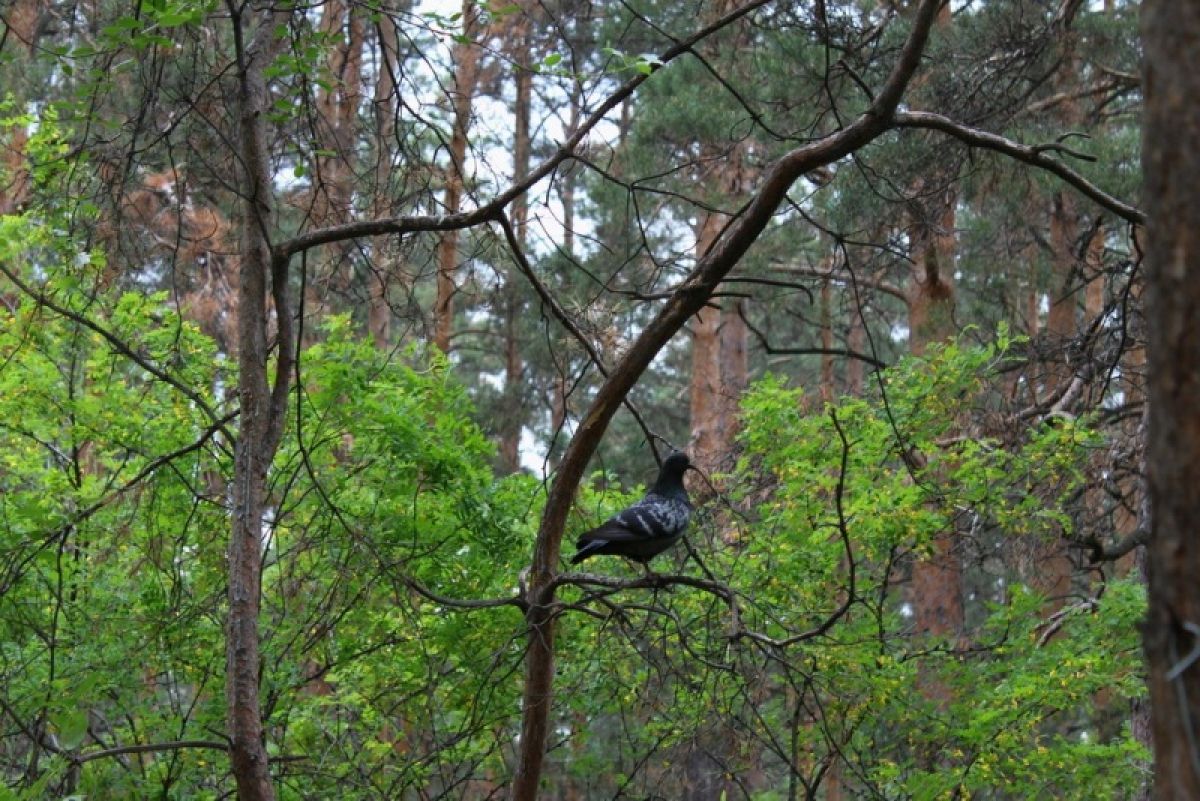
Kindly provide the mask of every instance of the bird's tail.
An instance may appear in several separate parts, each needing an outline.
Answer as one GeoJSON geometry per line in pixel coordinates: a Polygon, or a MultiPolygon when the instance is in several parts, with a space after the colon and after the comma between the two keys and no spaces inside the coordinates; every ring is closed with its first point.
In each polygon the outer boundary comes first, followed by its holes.
{"type": "Polygon", "coordinates": [[[594,541],[583,542],[577,543],[577,551],[570,560],[570,565],[575,565],[592,556],[596,555],[597,551],[605,544],[603,541],[594,541]]]}

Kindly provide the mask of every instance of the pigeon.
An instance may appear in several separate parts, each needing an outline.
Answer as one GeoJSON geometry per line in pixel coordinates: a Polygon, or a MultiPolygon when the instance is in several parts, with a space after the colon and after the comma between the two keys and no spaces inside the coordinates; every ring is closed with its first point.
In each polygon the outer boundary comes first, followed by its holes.
{"type": "Polygon", "coordinates": [[[666,459],[653,486],[644,498],[611,518],[600,526],[579,536],[576,542],[577,551],[571,558],[572,566],[595,555],[618,555],[638,562],[645,567],[650,559],[675,544],[685,532],[692,510],[682,478],[685,471],[691,467],[688,455],[677,450],[666,459]]]}

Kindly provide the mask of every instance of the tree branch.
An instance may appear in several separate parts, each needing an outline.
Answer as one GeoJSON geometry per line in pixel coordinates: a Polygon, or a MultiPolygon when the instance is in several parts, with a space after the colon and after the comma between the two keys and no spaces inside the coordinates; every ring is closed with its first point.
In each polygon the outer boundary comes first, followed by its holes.
{"type": "Polygon", "coordinates": [[[912,30],[886,83],[867,111],[848,126],[817,141],[790,151],[768,168],[756,193],[726,228],[665,305],[630,346],[600,388],[569,445],[549,492],[535,544],[528,593],[529,647],[527,651],[520,752],[511,794],[514,801],[533,801],[537,795],[545,747],[554,674],[553,616],[551,608],[563,533],[574,494],[607,426],[620,404],[655,357],[688,319],[705,305],[722,279],[728,274],[763,232],[794,182],[805,173],[840,159],[874,140],[890,128],[895,109],[919,62],[935,15],[943,0],[923,0],[915,15],[912,30]]]}
{"type": "Polygon", "coordinates": [[[86,753],[72,754],[66,755],[69,760],[77,765],[96,760],[128,754],[147,753],[188,749],[201,749],[218,750],[224,752],[228,752],[228,742],[212,740],[182,740],[158,743],[139,744],[115,747],[86,753]]]}
{"type": "Polygon", "coordinates": [[[896,112],[895,117],[896,126],[935,130],[948,134],[970,146],[996,151],[1016,160],[1047,171],[1057,176],[1105,209],[1134,224],[1145,225],[1147,217],[1144,212],[1108,194],[1087,179],[1064,164],[1047,155],[1050,150],[1060,149],[1062,145],[1038,146],[1024,145],[999,135],[969,127],[942,115],[931,112],[896,112]]]}
{"type": "Polygon", "coordinates": [[[1089,556],[1092,564],[1115,561],[1121,558],[1140,546],[1148,544],[1150,539],[1150,529],[1139,527],[1111,545],[1104,545],[1097,536],[1089,538],[1085,543],[1089,550],[1089,556]]]}
{"type": "Polygon", "coordinates": [[[855,283],[893,296],[907,303],[909,299],[903,289],[892,283],[882,280],[858,278],[849,274],[812,268],[776,266],[772,265],[771,270],[779,274],[827,280],[842,284],[848,284],[855,283]]]}

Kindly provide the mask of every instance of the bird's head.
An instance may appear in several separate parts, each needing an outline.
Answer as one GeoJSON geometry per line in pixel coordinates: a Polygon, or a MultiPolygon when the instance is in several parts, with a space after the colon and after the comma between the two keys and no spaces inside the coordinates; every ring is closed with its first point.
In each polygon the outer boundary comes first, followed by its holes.
{"type": "Polygon", "coordinates": [[[680,476],[689,468],[694,469],[687,454],[682,451],[673,451],[664,461],[661,469],[663,473],[669,473],[680,476]]]}
{"type": "Polygon", "coordinates": [[[659,474],[652,491],[662,495],[675,495],[683,493],[686,498],[686,492],[683,486],[683,475],[687,469],[694,469],[687,454],[682,451],[674,451],[663,461],[659,474]]]}

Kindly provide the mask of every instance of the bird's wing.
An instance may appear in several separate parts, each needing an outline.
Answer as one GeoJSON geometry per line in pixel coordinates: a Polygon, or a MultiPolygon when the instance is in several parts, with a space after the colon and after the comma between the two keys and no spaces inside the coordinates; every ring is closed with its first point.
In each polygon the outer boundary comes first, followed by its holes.
{"type": "Polygon", "coordinates": [[[596,528],[583,533],[577,538],[576,547],[581,549],[588,543],[597,541],[614,542],[631,542],[645,539],[647,535],[631,529],[619,521],[620,514],[596,528]]]}
{"type": "Polygon", "coordinates": [[[600,526],[581,535],[577,541],[577,547],[582,547],[586,543],[598,540],[610,542],[629,542],[675,535],[686,521],[686,516],[681,521],[677,504],[655,495],[650,495],[614,516],[600,526]]]}

